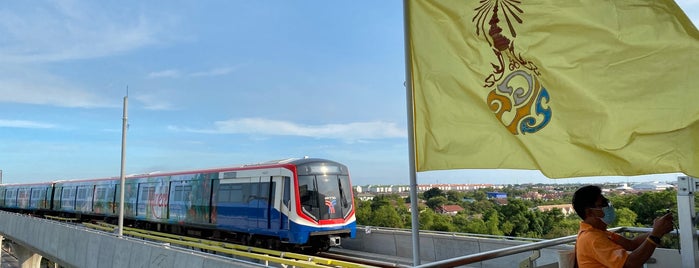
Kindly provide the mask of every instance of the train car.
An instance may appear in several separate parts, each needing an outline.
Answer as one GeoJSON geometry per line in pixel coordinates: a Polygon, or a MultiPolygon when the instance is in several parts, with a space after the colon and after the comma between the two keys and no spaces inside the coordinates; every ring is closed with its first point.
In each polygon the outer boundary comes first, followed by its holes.
{"type": "Polygon", "coordinates": [[[347,167],[336,162],[320,159],[306,159],[287,160],[223,170],[219,174],[219,180],[214,183],[214,199],[216,203],[211,206],[216,210],[212,214],[218,230],[225,230],[235,234],[246,233],[255,235],[251,238],[257,243],[268,245],[277,241],[298,245],[308,245],[311,249],[326,250],[331,246],[340,245],[342,237],[354,237],[356,229],[352,189],[347,167]]]}
{"type": "MultiPolygon", "coordinates": [[[[305,158],[273,161],[257,164],[189,171],[134,175],[125,177],[124,198],[124,217],[127,224],[166,232],[183,233],[235,241],[253,245],[280,248],[294,248],[311,251],[323,251],[332,246],[339,246],[343,237],[355,237],[356,224],[349,172],[346,166],[329,160],[305,158]]],[[[58,181],[52,183],[0,186],[0,207],[22,210],[45,209],[62,216],[76,217],[82,220],[103,219],[114,222],[119,215],[120,178],[106,178],[104,179],[58,181]]]]}
{"type": "Polygon", "coordinates": [[[53,192],[53,183],[47,183],[19,184],[6,184],[0,185],[0,208],[1,208],[13,211],[28,211],[34,213],[41,213],[50,210],[51,197],[53,192]]]}
{"type": "Polygon", "coordinates": [[[119,183],[118,178],[107,178],[103,179],[78,180],[62,181],[55,181],[51,209],[63,215],[77,215],[79,219],[84,215],[88,217],[91,215],[112,216],[117,215],[115,208],[116,207],[115,200],[116,183],[119,183]]]}

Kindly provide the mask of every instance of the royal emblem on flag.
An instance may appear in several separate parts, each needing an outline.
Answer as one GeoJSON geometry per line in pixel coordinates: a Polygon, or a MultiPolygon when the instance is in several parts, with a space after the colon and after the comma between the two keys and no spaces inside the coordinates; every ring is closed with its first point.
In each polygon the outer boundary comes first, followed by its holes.
{"type": "Polygon", "coordinates": [[[550,98],[548,91],[541,84],[538,78],[541,74],[534,63],[524,58],[515,51],[514,43],[517,33],[512,22],[523,23],[518,13],[525,13],[518,6],[522,1],[508,0],[486,0],[478,7],[472,21],[476,23],[476,34],[484,36],[497,59],[495,63],[490,62],[493,69],[491,74],[484,79],[484,87],[492,88],[485,99],[495,115],[512,134],[516,135],[536,132],[544,128],[551,120],[552,112],[549,106],[550,98]],[[499,26],[500,20],[498,16],[499,10],[504,17],[511,36],[510,39],[503,34],[503,29],[499,26]],[[486,25],[490,26],[486,32],[486,25]]]}

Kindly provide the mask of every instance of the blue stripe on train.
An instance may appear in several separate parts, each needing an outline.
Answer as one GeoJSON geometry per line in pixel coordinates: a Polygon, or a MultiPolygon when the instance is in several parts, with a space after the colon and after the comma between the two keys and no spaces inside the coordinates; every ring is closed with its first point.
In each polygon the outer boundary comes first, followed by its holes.
{"type": "Polygon", "coordinates": [[[310,233],[319,231],[350,230],[351,237],[355,238],[356,221],[345,225],[332,227],[313,227],[303,225],[289,221],[287,216],[274,209],[267,213],[267,209],[265,204],[252,204],[228,203],[226,204],[218,204],[217,209],[216,221],[218,229],[240,232],[278,237],[283,241],[287,241],[294,244],[303,244],[307,242],[310,233]]]}

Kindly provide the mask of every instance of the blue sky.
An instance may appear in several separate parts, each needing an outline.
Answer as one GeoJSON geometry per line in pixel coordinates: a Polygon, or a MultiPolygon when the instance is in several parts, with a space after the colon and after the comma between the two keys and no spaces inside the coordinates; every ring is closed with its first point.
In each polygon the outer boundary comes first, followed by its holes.
{"type": "MultiPolygon", "coordinates": [[[[408,149],[404,82],[405,78],[403,39],[402,1],[386,1],[70,1],[10,1],[0,6],[0,163],[5,183],[25,183],[55,180],[118,176],[120,170],[122,99],[128,89],[129,98],[126,173],[196,169],[308,156],[336,160],[349,166],[355,184],[408,184],[408,149]]],[[[461,170],[418,173],[418,183],[566,183],[615,181],[674,180],[678,174],[646,176],[548,180],[537,171],[485,170],[461,170]]],[[[699,0],[677,1],[696,24],[699,19],[699,0]]]]}

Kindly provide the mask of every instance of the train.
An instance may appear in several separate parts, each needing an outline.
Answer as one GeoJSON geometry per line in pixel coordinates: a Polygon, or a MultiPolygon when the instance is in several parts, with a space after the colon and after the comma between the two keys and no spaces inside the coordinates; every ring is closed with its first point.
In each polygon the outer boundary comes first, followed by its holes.
{"type": "MultiPolygon", "coordinates": [[[[330,160],[315,158],[299,158],[236,166],[174,172],[159,172],[126,176],[124,190],[124,225],[178,234],[192,235],[276,249],[308,251],[326,251],[331,247],[341,245],[341,238],[354,238],[356,231],[355,204],[349,173],[347,166],[330,160]]],[[[103,221],[115,223],[119,217],[121,184],[119,177],[97,179],[59,180],[42,183],[0,185],[0,209],[43,216],[48,215],[74,218],[83,221],[103,221]]]]}

